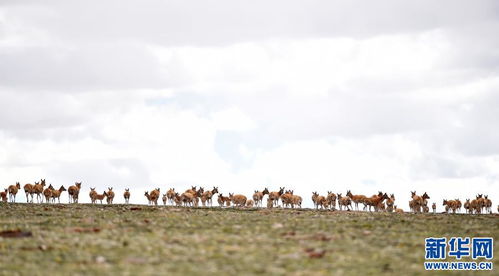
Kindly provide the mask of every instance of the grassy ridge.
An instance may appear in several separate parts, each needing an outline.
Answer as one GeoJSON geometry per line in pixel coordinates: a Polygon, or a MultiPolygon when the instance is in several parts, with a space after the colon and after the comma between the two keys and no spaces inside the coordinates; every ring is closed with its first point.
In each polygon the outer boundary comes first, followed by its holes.
{"type": "MultiPolygon", "coordinates": [[[[117,274],[122,275],[167,274],[257,274],[334,275],[386,274],[426,274],[423,267],[424,257],[424,238],[432,236],[492,236],[499,242],[499,217],[495,215],[426,215],[353,212],[339,212],[304,210],[277,210],[198,208],[186,208],[112,205],[56,205],[2,204],[0,208],[0,231],[19,229],[26,232],[31,232],[31,236],[19,238],[0,238],[0,273],[7,275],[70,274],[117,274]]],[[[498,247],[496,243],[494,265],[499,268],[498,247]]],[[[479,272],[480,275],[492,275],[492,272],[479,272]]]]}

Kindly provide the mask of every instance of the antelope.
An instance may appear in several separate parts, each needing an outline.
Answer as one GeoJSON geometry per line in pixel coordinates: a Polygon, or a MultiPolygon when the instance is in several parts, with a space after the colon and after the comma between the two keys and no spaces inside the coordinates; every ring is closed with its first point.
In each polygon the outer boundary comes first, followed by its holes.
{"type": "Polygon", "coordinates": [[[187,192],[184,192],[181,196],[182,201],[184,204],[184,206],[188,206],[189,204],[191,207],[195,200],[195,195],[191,193],[187,192]]]}
{"type": "Polygon", "coordinates": [[[330,209],[335,210],[336,202],[337,198],[336,194],[330,191],[328,191],[325,203],[325,207],[328,208],[332,208],[330,209]]]}
{"type": "Polygon", "coordinates": [[[272,203],[276,206],[278,206],[278,201],[280,197],[284,192],[285,187],[280,187],[279,191],[277,192],[270,192],[268,197],[272,199],[274,203],[272,203]]]}
{"type": "Polygon", "coordinates": [[[394,194],[391,194],[389,198],[385,200],[387,201],[386,202],[387,208],[386,207],[387,212],[393,212],[394,210],[394,205],[395,199],[394,194]]]}
{"type": "Polygon", "coordinates": [[[167,194],[163,194],[162,199],[164,205],[165,207],[168,200],[167,194]]]}
{"type": "Polygon", "coordinates": [[[81,182],[75,182],[75,185],[70,186],[68,189],[69,204],[72,200],[73,203],[78,203],[79,192],[81,188],[81,182]]]}
{"type": "Polygon", "coordinates": [[[247,199],[246,196],[239,194],[234,195],[233,193],[229,193],[229,197],[230,201],[234,204],[235,207],[244,207],[246,203],[247,199]]]}
{"type": "Polygon", "coordinates": [[[432,206],[433,214],[437,213],[436,212],[436,203],[434,202],[433,201],[432,206]]]}
{"type": "Polygon", "coordinates": [[[478,202],[478,207],[480,208],[480,212],[478,213],[481,213],[485,210],[483,210],[485,206],[485,197],[484,199],[483,194],[478,194],[476,198],[476,199],[478,202]]]}
{"type": "Polygon", "coordinates": [[[218,197],[217,201],[220,207],[223,207],[225,202],[225,200],[223,194],[219,194],[218,197]]]}
{"type": "Polygon", "coordinates": [[[92,205],[93,203],[94,205],[96,198],[95,200],[95,196],[97,193],[95,190],[95,188],[91,188],[90,186],[89,198],[90,197],[92,205]]]}
{"type": "Polygon", "coordinates": [[[374,210],[378,212],[379,208],[383,202],[383,200],[388,199],[388,197],[386,193],[383,194],[380,190],[377,195],[374,195],[370,197],[365,199],[364,201],[367,206],[369,206],[369,211],[371,211],[371,207],[374,207],[374,210]]]}
{"type": "Polygon", "coordinates": [[[123,195],[125,200],[125,204],[129,204],[130,195],[129,188],[125,188],[125,191],[123,195]]]}
{"type": "Polygon", "coordinates": [[[298,206],[298,208],[301,208],[302,201],[302,197],[298,195],[293,195],[292,200],[293,204],[292,202],[293,209],[295,207],[293,206],[298,206]]]}
{"type": "Polygon", "coordinates": [[[458,213],[461,211],[462,203],[459,199],[455,199],[456,209],[458,213]]]}
{"type": "Polygon", "coordinates": [[[324,196],[320,196],[317,192],[313,192],[312,195],[312,200],[314,203],[315,208],[318,209],[320,206],[322,210],[325,206],[326,202],[326,198],[324,196]]]}
{"type": "Polygon", "coordinates": [[[257,189],[253,195],[253,199],[256,205],[261,207],[264,195],[269,194],[269,192],[267,188],[266,188],[261,192],[260,193],[257,189]]]}
{"type": "Polygon", "coordinates": [[[470,209],[470,213],[473,214],[473,213],[477,214],[481,213],[481,208],[480,201],[477,199],[479,198],[477,195],[477,198],[472,200],[469,207],[470,209]]]}
{"type": "Polygon", "coordinates": [[[318,192],[312,192],[312,200],[314,204],[314,206],[317,210],[319,206],[323,207],[323,205],[322,198],[326,199],[324,197],[319,195],[318,192]]]}
{"type": "Polygon", "coordinates": [[[98,194],[97,191],[94,195],[93,201],[95,201],[99,200],[102,205],[102,203],[103,199],[108,196],[107,195],[106,191],[105,190],[103,193],[104,194],[98,194]]]}
{"type": "Polygon", "coordinates": [[[182,206],[182,197],[176,192],[175,191],[174,197],[173,199],[177,207],[178,206],[182,206]]]}
{"type": "Polygon", "coordinates": [[[199,199],[202,195],[204,192],[204,188],[200,187],[196,192],[194,195],[193,201],[194,207],[198,207],[199,199]]]}
{"type": "Polygon", "coordinates": [[[46,203],[49,203],[50,201],[51,196],[52,198],[52,192],[54,189],[52,185],[50,183],[49,187],[44,189],[43,192],[44,198],[45,196],[46,203]]]}
{"type": "Polygon", "coordinates": [[[447,207],[446,208],[445,207],[447,214],[449,210],[452,210],[455,214],[455,202],[452,200],[448,200],[444,199],[442,205],[447,207]]]}
{"type": "Polygon", "coordinates": [[[295,207],[292,205],[294,205],[292,201],[293,196],[293,192],[294,191],[290,190],[288,191],[287,191],[283,194],[282,194],[280,198],[284,208],[291,206],[291,208],[295,207]]]}
{"type": "Polygon", "coordinates": [[[33,204],[33,197],[34,189],[34,185],[28,183],[23,186],[24,192],[25,190],[26,198],[27,202],[29,202],[29,196],[31,196],[31,201],[33,204]]]}
{"type": "Polygon", "coordinates": [[[367,197],[364,195],[353,195],[350,190],[348,190],[346,195],[351,198],[352,201],[354,202],[356,210],[358,210],[358,204],[360,203],[364,203],[367,197]]]}
{"type": "Polygon", "coordinates": [[[46,184],[45,179],[40,179],[42,180],[38,183],[35,183],[34,187],[33,185],[33,194],[34,192],[37,196],[37,202],[41,202],[42,201],[42,197],[41,195],[43,192],[44,188],[46,184]]]}
{"type": "Polygon", "coordinates": [[[7,203],[7,199],[8,189],[4,189],[4,191],[2,192],[0,192],[0,195],[2,202],[7,203]]]}
{"type": "Polygon", "coordinates": [[[106,194],[107,199],[106,197],[107,204],[112,204],[113,202],[113,201],[115,194],[112,187],[108,187],[108,192],[106,194]]]}
{"type": "Polygon", "coordinates": [[[184,193],[187,193],[196,194],[197,190],[196,191],[196,186],[191,186],[191,189],[186,190],[184,193]]]}
{"type": "Polygon", "coordinates": [[[351,208],[351,200],[349,196],[342,197],[341,193],[339,193],[337,194],[338,200],[339,209],[342,210],[342,206],[344,206],[346,207],[349,212],[350,210],[349,205],[351,208]]]}
{"type": "Polygon", "coordinates": [[[225,203],[225,206],[230,207],[231,205],[231,199],[228,197],[222,196],[222,194],[220,194],[218,200],[219,205],[220,203],[220,207],[223,207],[225,203]]]}
{"type": "Polygon", "coordinates": [[[212,198],[214,194],[218,193],[218,187],[213,187],[213,188],[210,192],[209,190],[205,192],[202,193],[201,198],[202,205],[204,206],[207,204],[210,206],[212,206],[212,198]]]}
{"type": "Polygon", "coordinates": [[[466,212],[467,213],[472,214],[471,203],[470,204],[470,199],[466,199],[465,203],[464,204],[464,208],[466,212]]]}
{"type": "Polygon", "coordinates": [[[247,207],[249,207],[250,208],[254,206],[254,201],[250,199],[248,201],[247,199],[246,206],[247,207]]]}
{"type": "Polygon", "coordinates": [[[484,202],[484,206],[486,210],[486,212],[491,213],[492,213],[492,202],[489,198],[488,200],[488,195],[485,195],[484,202]]]}
{"type": "Polygon", "coordinates": [[[412,204],[410,201],[409,204],[415,213],[421,212],[421,208],[425,205],[425,201],[430,198],[426,192],[422,195],[424,196],[418,196],[415,191],[413,192],[411,191],[412,204]]]}
{"type": "Polygon", "coordinates": [[[20,183],[18,182],[17,181],[15,185],[11,185],[8,187],[9,197],[11,202],[15,202],[16,195],[19,189],[21,189],[20,183]]]}
{"type": "Polygon", "coordinates": [[[55,203],[55,199],[57,198],[58,199],[58,203],[60,203],[60,196],[63,191],[66,191],[65,187],[62,184],[61,187],[57,190],[52,190],[51,193],[52,202],[55,203]]]}
{"type": "Polygon", "coordinates": [[[167,192],[166,194],[168,199],[168,202],[173,205],[174,203],[174,201],[176,193],[174,188],[170,188],[167,192]]]}
{"type": "Polygon", "coordinates": [[[405,212],[401,209],[396,207],[398,206],[397,205],[394,205],[395,211],[397,213],[403,213],[405,212]]]}
{"type": "Polygon", "coordinates": [[[153,204],[157,206],[158,205],[157,202],[159,198],[160,194],[160,188],[157,188],[153,190],[149,193],[149,199],[152,205],[153,204]]]}

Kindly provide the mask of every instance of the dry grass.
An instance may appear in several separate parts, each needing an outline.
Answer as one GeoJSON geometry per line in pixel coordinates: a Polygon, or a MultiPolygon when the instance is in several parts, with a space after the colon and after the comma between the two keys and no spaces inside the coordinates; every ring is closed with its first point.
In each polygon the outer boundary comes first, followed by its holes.
{"type": "MultiPolygon", "coordinates": [[[[256,274],[290,275],[368,275],[373,274],[396,275],[426,274],[423,267],[424,257],[424,238],[432,236],[490,236],[499,239],[499,215],[430,215],[315,211],[311,210],[261,210],[253,209],[185,208],[112,205],[56,205],[0,204],[0,231],[20,229],[24,237],[0,237],[0,274],[10,275],[67,274],[145,275],[152,274],[256,274]]],[[[499,266],[499,258],[495,257],[494,265],[499,266]]],[[[492,272],[480,272],[480,275],[492,275],[492,272]]],[[[496,244],[494,256],[498,256],[498,248],[496,244]]]]}

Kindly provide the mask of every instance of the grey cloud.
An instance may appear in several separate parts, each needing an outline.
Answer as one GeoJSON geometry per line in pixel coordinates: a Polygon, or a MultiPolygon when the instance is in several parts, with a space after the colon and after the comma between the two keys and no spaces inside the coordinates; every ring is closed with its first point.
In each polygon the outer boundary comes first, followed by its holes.
{"type": "Polygon", "coordinates": [[[160,66],[156,59],[143,47],[117,44],[97,44],[93,45],[80,46],[75,49],[65,49],[33,47],[7,50],[0,51],[0,85],[6,87],[30,89],[78,91],[92,89],[121,89],[154,88],[165,86],[166,82],[160,71],[160,66]]]}
{"type": "MultiPolygon", "coordinates": [[[[69,41],[98,40],[136,39],[168,45],[202,45],[238,42],[280,37],[302,37],[362,36],[433,29],[456,25],[465,25],[473,21],[495,19],[498,7],[497,1],[398,1],[394,0],[382,1],[292,1],[288,0],[270,1],[153,1],[141,1],[140,5],[135,5],[133,1],[83,1],[78,3],[65,1],[52,1],[46,13],[23,13],[23,6],[16,1],[5,4],[7,8],[24,15],[23,20],[26,24],[46,29],[58,37],[69,41]]],[[[39,2],[27,2],[32,5],[45,7],[39,2]]]]}

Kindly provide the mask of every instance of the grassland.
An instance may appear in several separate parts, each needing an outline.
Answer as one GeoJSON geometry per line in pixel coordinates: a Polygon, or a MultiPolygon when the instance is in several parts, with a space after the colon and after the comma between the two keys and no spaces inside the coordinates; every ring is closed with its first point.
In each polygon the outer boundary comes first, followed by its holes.
{"type": "MultiPolygon", "coordinates": [[[[191,208],[112,205],[58,205],[0,204],[0,231],[14,230],[10,235],[15,237],[0,237],[0,275],[93,275],[175,275],[179,274],[228,275],[266,274],[279,275],[407,275],[430,274],[424,271],[424,238],[432,236],[490,236],[499,242],[499,215],[427,215],[350,212],[337,212],[308,210],[191,208]]],[[[499,265],[498,248],[496,244],[494,264],[496,272],[499,265]]],[[[494,272],[475,272],[481,275],[493,275],[494,272]]],[[[471,272],[451,272],[470,276],[471,272]]]]}

